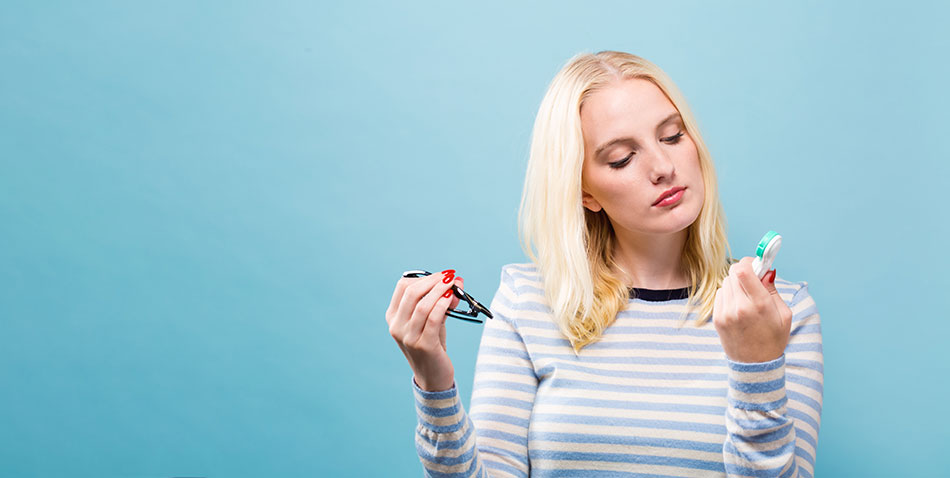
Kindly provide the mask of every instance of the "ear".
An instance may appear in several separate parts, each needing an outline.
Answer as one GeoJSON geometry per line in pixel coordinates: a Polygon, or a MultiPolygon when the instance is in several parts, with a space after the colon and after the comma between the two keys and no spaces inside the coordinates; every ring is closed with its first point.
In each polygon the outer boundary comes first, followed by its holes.
{"type": "Polygon", "coordinates": [[[586,192],[582,190],[582,205],[591,211],[596,213],[603,209],[602,207],[593,196],[586,192]]]}

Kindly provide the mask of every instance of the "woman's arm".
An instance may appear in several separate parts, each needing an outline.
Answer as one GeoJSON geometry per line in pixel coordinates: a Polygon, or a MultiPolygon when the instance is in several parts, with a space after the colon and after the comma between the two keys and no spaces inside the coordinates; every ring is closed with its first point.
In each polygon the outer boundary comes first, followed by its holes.
{"type": "Polygon", "coordinates": [[[477,357],[470,416],[464,411],[456,385],[446,391],[426,392],[413,383],[418,421],[415,438],[417,450],[427,476],[436,477],[448,473],[458,477],[529,476],[527,444],[529,421],[538,382],[522,336],[518,330],[515,319],[521,311],[514,285],[514,279],[506,266],[502,271],[501,283],[490,307],[495,318],[486,320],[477,357]]]}
{"type": "Polygon", "coordinates": [[[722,451],[728,476],[757,476],[812,477],[814,472],[823,390],[823,357],[819,315],[814,301],[807,290],[807,283],[803,283],[788,304],[793,313],[789,342],[782,356],[770,362],[754,363],[740,363],[728,360],[729,370],[728,405],[726,414],[727,438],[722,451]]]}

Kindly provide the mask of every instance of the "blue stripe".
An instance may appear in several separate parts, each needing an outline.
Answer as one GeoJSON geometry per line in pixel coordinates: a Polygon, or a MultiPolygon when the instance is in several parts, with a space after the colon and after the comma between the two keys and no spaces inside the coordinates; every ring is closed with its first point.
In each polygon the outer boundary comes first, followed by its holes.
{"type": "Polygon", "coordinates": [[[416,433],[416,438],[425,442],[434,447],[449,449],[455,450],[462,446],[468,438],[473,433],[474,427],[470,426],[460,438],[455,440],[449,440],[442,437],[435,439],[421,433],[417,428],[416,433]]]}
{"type": "Polygon", "coordinates": [[[786,392],[790,400],[796,401],[808,406],[816,412],[820,414],[821,408],[821,404],[809,397],[805,395],[795,391],[787,390],[786,392]]]}
{"type": "Polygon", "coordinates": [[[750,461],[755,461],[771,459],[782,455],[793,456],[794,442],[790,442],[774,449],[752,449],[744,451],[740,451],[735,447],[734,443],[730,441],[726,441],[723,447],[723,451],[739,457],[744,457],[750,461]]]}
{"type": "Polygon", "coordinates": [[[557,451],[532,449],[530,453],[532,460],[541,459],[572,461],[596,461],[622,463],[636,463],[640,464],[674,466],[684,468],[716,471],[722,469],[722,463],[704,460],[649,455],[618,453],[603,453],[571,451],[557,451]]]}
{"type": "Polygon", "coordinates": [[[510,348],[503,348],[485,345],[480,345],[478,355],[496,355],[504,357],[512,357],[522,359],[528,361],[529,357],[526,351],[520,349],[510,348]]]}
{"type": "Polygon", "coordinates": [[[449,407],[436,408],[427,406],[418,400],[416,400],[416,405],[418,410],[428,415],[435,417],[446,417],[454,415],[458,413],[460,409],[457,404],[449,407]]]}
{"type": "Polygon", "coordinates": [[[544,294],[543,289],[539,287],[528,285],[521,285],[519,286],[512,286],[511,289],[514,292],[519,295],[527,293],[536,294],[541,295],[543,298],[544,294]]]}
{"type": "Polygon", "coordinates": [[[812,317],[818,313],[816,305],[813,304],[793,314],[792,325],[802,322],[805,319],[812,317]]]}
{"type": "MultiPolygon", "coordinates": [[[[524,465],[525,469],[529,467],[528,459],[526,455],[521,455],[514,453],[509,450],[486,445],[479,447],[479,450],[496,455],[502,456],[506,458],[524,465]]],[[[489,467],[493,467],[491,463],[497,463],[493,461],[488,464],[489,467]]]]}
{"type": "Polygon", "coordinates": [[[482,428],[475,431],[477,437],[491,438],[506,441],[523,447],[527,447],[527,440],[526,435],[518,435],[511,433],[488,428],[482,428]]]}
{"type": "Polygon", "coordinates": [[[776,430],[782,427],[791,427],[794,422],[783,416],[775,416],[767,414],[763,414],[761,419],[747,419],[730,416],[727,418],[738,427],[746,431],[757,430],[776,430]]]}
{"type": "Polygon", "coordinates": [[[648,473],[642,473],[622,471],[615,471],[595,469],[552,469],[532,468],[532,477],[543,478],[555,478],[566,477],[570,478],[594,476],[598,478],[681,478],[682,475],[664,475],[648,473]]]}
{"type": "Polygon", "coordinates": [[[812,370],[823,373],[823,363],[821,362],[810,360],[805,359],[787,358],[786,363],[787,367],[794,367],[812,370]]]}
{"type": "Polygon", "coordinates": [[[757,403],[742,401],[731,398],[727,399],[730,406],[743,410],[750,411],[769,412],[774,411],[786,405],[787,403],[787,396],[781,397],[781,399],[774,401],[762,403],[757,403]]]}
{"type": "Polygon", "coordinates": [[[644,446],[662,448],[691,450],[716,453],[722,451],[722,445],[718,443],[701,442],[688,440],[648,437],[629,435],[612,436],[588,434],[532,431],[529,438],[533,441],[548,441],[570,443],[601,444],[606,444],[628,446],[644,446]]]}
{"type": "MultiPolygon", "coordinates": [[[[719,352],[723,351],[721,343],[700,344],[694,343],[670,342],[636,341],[598,341],[585,347],[585,349],[594,350],[658,350],[719,352]]],[[[529,345],[540,345],[570,347],[570,343],[565,338],[555,338],[538,336],[527,334],[524,337],[525,343],[529,345]]],[[[488,330],[484,331],[487,335],[488,330]]]]}
{"type": "Polygon", "coordinates": [[[651,372],[620,370],[607,370],[574,364],[564,363],[546,365],[538,370],[538,376],[552,375],[556,369],[563,370],[570,370],[595,375],[609,377],[650,379],[667,380],[689,380],[712,381],[719,383],[727,379],[727,374],[723,373],[693,372],[651,372]]]}
{"type": "Polygon", "coordinates": [[[476,373],[482,372],[489,373],[506,373],[516,375],[530,376],[537,377],[533,369],[532,368],[518,365],[503,365],[495,363],[485,362],[484,361],[476,365],[476,373]]]}
{"type": "Polygon", "coordinates": [[[458,431],[461,429],[465,419],[461,419],[457,422],[453,424],[442,426],[437,426],[426,420],[420,416],[418,417],[418,421],[421,425],[430,430],[437,433],[453,433],[458,431]]]}
{"type": "Polygon", "coordinates": [[[820,324],[814,323],[808,323],[810,324],[805,324],[792,328],[790,334],[791,336],[807,334],[815,334],[820,333],[820,324]]]}
{"type": "Polygon", "coordinates": [[[546,353],[540,352],[535,354],[535,361],[540,361],[544,359],[561,359],[570,362],[604,363],[617,364],[639,364],[662,365],[683,365],[706,366],[725,366],[725,359],[687,358],[689,357],[651,357],[629,356],[609,356],[605,357],[597,356],[588,356],[578,357],[572,354],[546,353]]]}
{"type": "MultiPolygon", "coordinates": [[[[431,469],[426,468],[426,473],[433,478],[467,478],[471,476],[476,470],[478,464],[478,460],[472,460],[470,467],[466,471],[457,473],[444,473],[431,469]]],[[[444,457],[439,457],[439,460],[434,461],[440,464],[444,457]]]]}
{"type": "Polygon", "coordinates": [[[819,381],[802,376],[798,374],[792,373],[786,373],[786,381],[802,385],[812,389],[820,393],[823,392],[823,384],[819,381]]]}
{"type": "Polygon", "coordinates": [[[795,427],[796,437],[810,444],[813,448],[817,449],[817,442],[816,438],[809,433],[805,431],[799,427],[795,427]]]}
{"type": "Polygon", "coordinates": [[[804,343],[799,342],[795,343],[789,343],[786,349],[786,352],[791,352],[791,353],[804,351],[821,352],[822,350],[822,344],[817,342],[804,343]]]}
{"type": "Polygon", "coordinates": [[[529,425],[529,420],[527,419],[507,414],[500,413],[478,412],[472,412],[470,415],[472,420],[483,421],[490,421],[511,424],[527,429],[529,425]]]}
{"type": "Polygon", "coordinates": [[[547,413],[534,413],[531,418],[535,422],[568,423],[617,427],[634,427],[679,430],[715,434],[724,434],[726,430],[725,425],[708,424],[692,422],[616,417],[603,417],[579,415],[571,415],[547,413]]]}
{"type": "Polygon", "coordinates": [[[537,387],[533,385],[519,383],[499,380],[480,380],[476,377],[475,386],[481,388],[496,388],[504,390],[515,390],[530,393],[536,393],[537,387]]]}
{"type": "MultiPolygon", "coordinates": [[[[516,468],[505,463],[494,461],[487,461],[484,466],[489,469],[495,469],[500,470],[515,476],[523,477],[527,478],[528,476],[524,471],[516,468]]],[[[486,476],[488,476],[487,471],[486,472],[486,476]]]]}
{"type": "Polygon", "coordinates": [[[550,396],[543,399],[543,405],[580,406],[608,409],[631,410],[659,411],[668,412],[691,413],[722,416],[725,412],[725,407],[717,406],[682,404],[663,402],[649,402],[622,400],[581,398],[550,396]]]}
{"type": "Polygon", "coordinates": [[[796,446],[795,453],[796,456],[800,457],[810,463],[813,467],[815,464],[815,459],[812,455],[802,448],[796,446]]]}
{"type": "Polygon", "coordinates": [[[567,389],[598,390],[628,393],[642,393],[681,396],[685,395],[694,396],[712,396],[710,397],[726,396],[726,389],[721,387],[706,388],[686,387],[668,387],[633,385],[626,385],[606,384],[583,380],[573,379],[566,379],[555,377],[548,381],[548,386],[552,388],[567,389]]]}
{"type": "Polygon", "coordinates": [[[477,407],[488,406],[506,406],[530,411],[535,406],[533,402],[504,397],[490,396],[482,396],[478,397],[473,397],[470,404],[473,409],[477,407]]]}
{"type": "Polygon", "coordinates": [[[780,467],[756,469],[737,465],[726,462],[725,466],[726,472],[731,475],[739,475],[757,477],[773,477],[780,474],[785,465],[780,467]]]}
{"type": "Polygon", "coordinates": [[[782,427],[769,432],[763,432],[753,435],[743,435],[729,434],[729,439],[746,443],[756,444],[760,446],[768,444],[784,438],[791,433],[793,433],[793,427],[782,427]]]}
{"type": "Polygon", "coordinates": [[[738,362],[728,359],[727,360],[727,364],[730,369],[735,371],[744,373],[753,372],[766,372],[778,369],[785,363],[785,356],[783,355],[773,360],[766,362],[760,362],[750,363],[738,362]]]}
{"type": "Polygon", "coordinates": [[[737,381],[731,378],[728,381],[729,387],[741,393],[748,394],[753,394],[768,393],[780,390],[785,386],[785,378],[781,376],[781,378],[769,381],[757,382],[743,382],[737,381]]]}
{"type": "Polygon", "coordinates": [[[787,413],[789,417],[806,423],[815,429],[819,429],[819,423],[813,418],[808,414],[804,412],[794,408],[789,408],[786,413],[787,413]]]}
{"type": "Polygon", "coordinates": [[[629,326],[613,325],[604,330],[604,336],[625,335],[638,335],[645,334],[675,336],[685,336],[714,338],[718,343],[718,333],[712,329],[706,329],[691,327],[678,328],[651,326],[629,326]]]}

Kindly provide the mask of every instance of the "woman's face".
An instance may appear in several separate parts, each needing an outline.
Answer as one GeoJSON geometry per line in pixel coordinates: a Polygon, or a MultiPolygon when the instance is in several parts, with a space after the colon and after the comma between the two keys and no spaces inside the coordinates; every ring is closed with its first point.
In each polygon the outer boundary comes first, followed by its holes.
{"type": "Polygon", "coordinates": [[[582,176],[583,205],[593,212],[604,209],[617,233],[657,235],[671,234],[683,230],[696,220],[704,202],[704,187],[696,145],[686,131],[676,108],[657,86],[648,80],[629,79],[613,83],[592,93],[582,106],[581,115],[585,154],[582,176]],[[664,202],[656,204],[658,197],[672,188],[684,188],[679,199],[670,204],[664,202]]]}

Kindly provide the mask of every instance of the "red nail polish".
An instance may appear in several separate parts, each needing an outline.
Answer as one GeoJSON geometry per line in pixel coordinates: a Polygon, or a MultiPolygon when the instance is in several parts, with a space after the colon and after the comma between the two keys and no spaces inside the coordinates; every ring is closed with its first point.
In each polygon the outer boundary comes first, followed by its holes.
{"type": "Polygon", "coordinates": [[[443,274],[447,274],[454,275],[456,271],[453,269],[447,269],[440,272],[443,274]]]}
{"type": "Polygon", "coordinates": [[[448,298],[452,296],[453,295],[453,291],[452,289],[448,289],[442,296],[444,298],[448,298]]]}
{"type": "Polygon", "coordinates": [[[454,274],[447,274],[442,280],[442,281],[444,284],[448,284],[452,282],[453,281],[455,277],[454,274]]]}
{"type": "Polygon", "coordinates": [[[770,275],[768,279],[769,282],[774,284],[775,276],[776,278],[777,273],[775,269],[774,269],[769,272],[770,275]]]}

